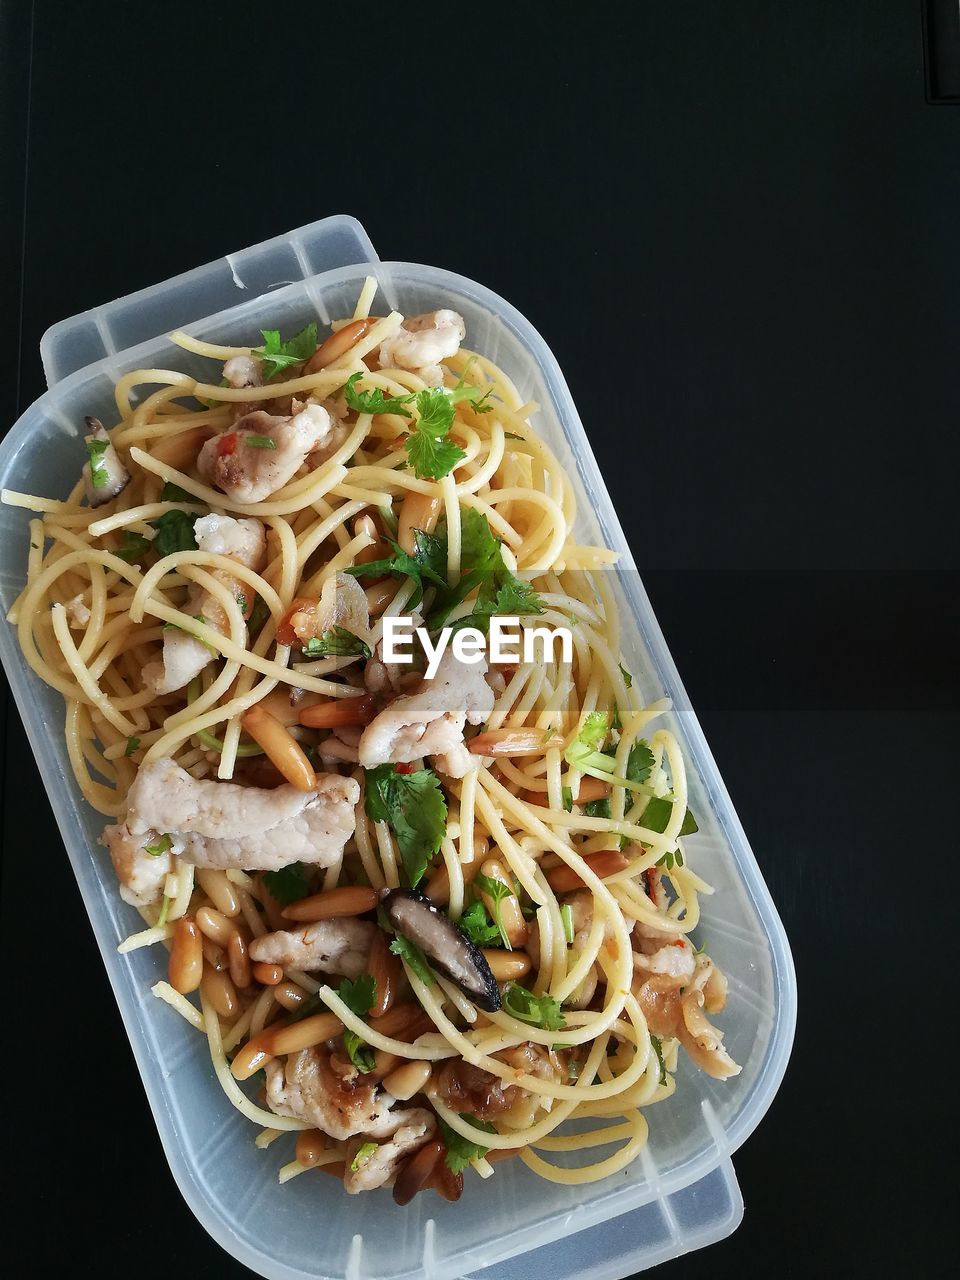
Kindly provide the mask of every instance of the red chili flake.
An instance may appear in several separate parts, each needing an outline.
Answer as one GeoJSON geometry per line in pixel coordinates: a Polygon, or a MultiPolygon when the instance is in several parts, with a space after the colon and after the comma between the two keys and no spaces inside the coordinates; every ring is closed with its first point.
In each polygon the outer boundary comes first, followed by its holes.
{"type": "Polygon", "coordinates": [[[221,457],[233,454],[236,449],[238,441],[238,436],[236,432],[230,432],[220,437],[217,447],[217,455],[221,457]]]}
{"type": "Polygon", "coordinates": [[[395,766],[396,773],[401,774],[409,774],[415,771],[415,765],[412,763],[400,763],[395,766]]]}
{"type": "Polygon", "coordinates": [[[674,945],[674,946],[683,948],[686,945],[684,940],[680,939],[674,941],[669,945],[674,945]]]}

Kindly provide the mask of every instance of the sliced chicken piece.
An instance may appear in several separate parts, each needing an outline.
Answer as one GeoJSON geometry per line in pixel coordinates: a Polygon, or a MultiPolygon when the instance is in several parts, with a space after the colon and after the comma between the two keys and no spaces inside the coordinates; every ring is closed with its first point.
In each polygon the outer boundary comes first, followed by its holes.
{"type": "Polygon", "coordinates": [[[230,358],[223,364],[223,378],[230,387],[238,389],[263,385],[261,367],[260,362],[252,356],[241,355],[230,358]]]}
{"type": "Polygon", "coordinates": [[[281,642],[307,644],[312,638],[319,638],[327,631],[337,626],[342,627],[363,639],[368,639],[370,623],[368,602],[365,592],[356,578],[341,571],[325,581],[319,597],[299,597],[293,601],[288,614],[280,630],[281,642]],[[292,634],[286,633],[287,626],[292,634]]]}
{"type": "Polygon", "coordinates": [[[387,1142],[382,1143],[353,1170],[352,1165],[365,1139],[359,1138],[353,1139],[346,1150],[344,1188],[350,1195],[372,1190],[392,1183],[402,1162],[432,1139],[437,1127],[434,1116],[424,1108],[414,1108],[397,1113],[404,1121],[387,1142]]]}
{"type": "MultiPolygon", "coordinates": [[[[240,786],[232,783],[197,780],[166,757],[142,766],[129,792],[127,814],[123,824],[131,835],[150,843],[147,832],[169,833],[181,858],[199,867],[277,870],[297,861],[322,867],[336,861],[355,829],[355,810],[361,789],[355,780],[330,774],[320,774],[316,791],[303,792],[287,784],[271,789],[240,786]]],[[[104,842],[116,839],[113,826],[104,832],[104,842]]]]}
{"type": "Polygon", "coordinates": [[[635,971],[642,973],[655,974],[661,977],[670,979],[679,987],[686,986],[693,977],[696,963],[695,953],[689,943],[681,940],[661,946],[651,953],[634,953],[633,958],[635,971]]]}
{"type": "Polygon", "coordinates": [[[272,415],[262,410],[254,410],[238,420],[230,430],[206,442],[198,454],[197,465],[201,475],[235,502],[252,503],[263,501],[285,485],[296,473],[308,455],[327,444],[334,428],[328,411],[318,404],[309,403],[289,417],[272,415]]]}
{"type": "Polygon", "coordinates": [[[740,1073],[741,1067],[730,1057],[723,1044],[723,1034],[709,1022],[704,1011],[706,999],[705,990],[711,979],[714,967],[707,957],[698,957],[698,974],[692,985],[684,992],[680,1003],[681,1017],[678,1021],[676,1033],[687,1052],[699,1068],[715,1079],[724,1080],[740,1073]]]}
{"type": "Polygon", "coordinates": [[[299,969],[306,972],[321,971],[354,978],[365,972],[370,948],[377,927],[372,923],[353,918],[322,920],[293,930],[268,933],[252,940],[250,944],[250,956],[255,961],[299,969]]]}
{"type": "MultiPolygon", "coordinates": [[[[194,534],[199,550],[228,557],[256,571],[262,568],[266,558],[266,541],[264,527],[257,518],[240,519],[212,514],[194,521],[194,534]]],[[[142,672],[145,687],[160,695],[182,688],[219,655],[191,633],[178,629],[164,631],[162,661],[147,664],[142,672]]],[[[207,624],[224,633],[227,629],[227,619],[218,601],[201,587],[193,585],[182,610],[192,617],[202,618],[207,624]]],[[[238,599],[243,612],[248,613],[252,603],[249,588],[245,588],[231,575],[219,569],[212,574],[238,599]]]]}
{"type": "Polygon", "coordinates": [[[317,1046],[287,1056],[285,1063],[273,1058],[266,1066],[268,1104],[273,1113],[303,1120],[338,1140],[345,1140],[359,1134],[377,1139],[390,1137],[404,1124],[405,1112],[393,1113],[391,1109],[394,1099],[360,1076],[354,1081],[344,1081],[331,1068],[329,1050],[317,1046]]]}
{"type": "Polygon", "coordinates": [[[381,368],[396,368],[414,370],[430,385],[443,385],[443,377],[440,362],[456,354],[467,331],[462,316],[447,308],[406,319],[401,328],[383,340],[379,349],[379,363],[381,368]]]}
{"type": "Polygon", "coordinates": [[[86,417],[85,422],[90,433],[84,439],[92,458],[81,469],[87,498],[91,507],[97,507],[111,501],[125,488],[130,479],[130,474],[124,466],[110,441],[110,437],[100,421],[93,417],[86,417]]]}
{"type": "MultiPolygon", "coordinates": [[[[388,696],[410,692],[413,685],[420,683],[423,675],[408,662],[385,662],[383,654],[384,642],[381,638],[374,648],[371,658],[367,661],[364,671],[364,683],[370,693],[388,696]]],[[[417,628],[423,625],[423,617],[417,612],[410,614],[409,631],[413,635],[417,628]]]]}
{"type": "Polygon", "coordinates": [[[161,842],[161,833],[148,829],[134,836],[126,822],[106,827],[100,841],[109,851],[120,886],[120,896],[125,902],[140,908],[160,900],[166,878],[172,869],[172,848],[152,856],[145,848],[161,842]]]}
{"type": "Polygon", "coordinates": [[[365,728],[359,747],[359,761],[366,769],[385,763],[408,763],[427,755],[437,756],[437,767],[452,777],[461,777],[480,762],[463,748],[464,723],[481,724],[491,714],[495,696],[486,681],[486,660],[471,664],[459,663],[450,649],[441,660],[432,680],[424,678],[417,692],[398,697],[365,728]]]}
{"type": "Polygon", "coordinates": [[[317,748],[317,753],[324,765],[355,764],[359,763],[358,746],[362,730],[353,726],[345,726],[334,730],[317,748]]]}

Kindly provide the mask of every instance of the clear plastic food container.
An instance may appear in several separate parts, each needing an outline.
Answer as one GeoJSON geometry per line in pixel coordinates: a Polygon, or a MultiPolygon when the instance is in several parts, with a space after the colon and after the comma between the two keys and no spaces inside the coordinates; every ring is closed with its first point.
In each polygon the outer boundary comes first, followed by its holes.
{"type": "MultiPolygon", "coordinates": [[[[434,267],[380,262],[360,224],[343,216],[326,219],[53,326],[40,346],[50,389],[27,410],[0,447],[0,486],[53,496],[67,493],[83,463],[82,418],[90,413],[114,422],[113,383],[137,367],[173,367],[208,377],[210,365],[172,345],[166,335],[176,327],[228,345],[256,343],[261,326],[293,332],[315,316],[326,322],[351,313],[364,277],[372,273],[381,285],[379,302],[409,314],[451,306],[466,319],[469,345],[501,364],[525,396],[541,403],[536,426],[567,467],[578,493],[580,539],[603,542],[618,551],[624,653],[646,699],[669,694],[675,707],[667,722],[684,748],[701,833],[689,842],[696,867],[717,889],[703,904],[702,934],[731,984],[723,1024],[730,1053],[744,1068],[737,1078],[718,1084],[682,1061],[676,1094],[650,1112],[650,1144],[631,1168],[594,1185],[567,1187],[541,1180],[518,1161],[505,1162],[486,1182],[470,1175],[464,1200],[455,1205],[426,1194],[400,1210],[387,1192],[350,1198],[331,1178],[306,1175],[281,1188],[276,1179],[290,1136],[264,1152],[253,1147],[254,1127],[228,1103],[213,1075],[205,1039],[149,993],[167,958],[158,947],[118,957],[116,946],[140,921],[118,896],[109,857],[96,843],[104,820],[84,805],[73,783],[63,738],[62,699],[27,670],[12,627],[0,626],[0,651],[122,1014],[171,1170],[189,1206],[212,1236],[242,1263],[266,1277],[409,1280],[416,1277],[521,1280],[620,1277],[718,1240],[737,1228],[743,1208],[730,1157],[762,1118],[783,1078],[797,1017],[795,975],[784,930],[671,660],[560,369],[539,334],[512,306],[477,283],[434,267]]],[[[24,583],[28,512],[0,506],[0,588],[4,613],[24,583]]]]}

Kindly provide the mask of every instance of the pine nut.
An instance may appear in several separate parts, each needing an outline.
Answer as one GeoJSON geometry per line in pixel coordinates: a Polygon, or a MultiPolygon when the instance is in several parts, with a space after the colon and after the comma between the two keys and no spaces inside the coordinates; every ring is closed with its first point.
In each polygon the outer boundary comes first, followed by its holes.
{"type": "Polygon", "coordinates": [[[204,936],[222,948],[226,948],[236,931],[235,925],[220,911],[210,907],[201,907],[196,914],[196,922],[204,936]]]}
{"type": "Polygon", "coordinates": [[[174,989],[183,994],[190,993],[199,987],[203,973],[203,956],[201,935],[194,920],[190,916],[185,916],[177,922],[169,958],[169,980],[174,989]]]}
{"type": "MultiPolygon", "coordinates": [[[[450,894],[449,877],[445,863],[441,863],[432,874],[425,888],[426,896],[441,905],[448,903],[450,894]]],[[[460,863],[465,884],[471,883],[475,874],[479,870],[480,862],[486,857],[489,846],[488,838],[475,832],[471,859],[460,863]]]]}
{"type": "MultiPolygon", "coordinates": [[[[587,856],[583,859],[592,872],[602,879],[622,870],[629,865],[629,860],[617,850],[604,850],[587,856]]],[[[566,893],[585,887],[583,879],[571,868],[565,864],[547,872],[547,882],[555,893],[566,893]]]]}
{"type": "Polygon", "coordinates": [[[248,1079],[268,1063],[273,1055],[267,1052],[259,1042],[259,1036],[247,1042],[235,1055],[230,1066],[231,1073],[239,1082],[248,1079]]]}
{"type": "Polygon", "coordinates": [[[302,374],[307,375],[315,373],[335,362],[355,345],[369,330],[375,322],[373,318],[363,318],[354,321],[328,336],[320,345],[314,354],[303,367],[302,374]]]}
{"type": "Polygon", "coordinates": [[[348,725],[366,725],[373,719],[375,712],[373,698],[367,695],[358,697],[336,698],[304,708],[299,715],[299,724],[309,728],[330,728],[348,725]]]}
{"type": "Polygon", "coordinates": [[[267,1028],[258,1038],[266,1052],[274,1056],[297,1052],[324,1042],[342,1033],[343,1025],[334,1014],[327,1012],[310,1016],[288,1025],[277,1025],[267,1028]]]}
{"type": "Polygon", "coordinates": [[[369,515],[361,515],[354,522],[354,536],[364,535],[374,539],[372,543],[357,553],[355,560],[357,565],[370,563],[388,557],[391,550],[388,543],[382,540],[376,525],[369,515]]]}
{"type": "Polygon", "coordinates": [[[263,963],[257,963],[252,966],[252,973],[255,980],[265,986],[276,986],[283,981],[283,969],[278,965],[263,963]]]}
{"type": "Polygon", "coordinates": [[[201,992],[221,1017],[229,1019],[235,1017],[239,1009],[239,1002],[235,988],[228,973],[217,971],[205,965],[200,985],[201,992]]]}
{"type": "Polygon", "coordinates": [[[295,1158],[300,1164],[310,1167],[314,1166],[327,1148],[327,1135],[320,1130],[302,1130],[297,1136],[295,1152],[295,1158]]]}
{"type": "Polygon", "coordinates": [[[543,755],[548,749],[563,746],[563,739],[559,735],[551,734],[546,729],[532,728],[502,728],[478,734],[466,744],[472,753],[488,757],[506,756],[510,757],[543,755]]]}
{"type": "MultiPolygon", "coordinates": [[[[236,917],[240,912],[240,905],[233,886],[221,869],[197,868],[195,873],[198,883],[218,911],[225,917],[236,917]]],[[[223,941],[220,945],[227,945],[223,941]]]]}
{"type": "Polygon", "coordinates": [[[374,1055],[374,1068],[372,1072],[366,1074],[365,1079],[372,1081],[381,1081],[401,1064],[403,1060],[398,1056],[381,1049],[376,1049],[374,1055]]]}
{"type": "Polygon", "coordinates": [[[214,970],[219,972],[226,971],[230,965],[226,951],[207,937],[202,937],[201,944],[205,962],[214,970]]]}
{"type": "MultiPolygon", "coordinates": [[[[611,785],[599,779],[587,776],[582,776],[574,803],[582,804],[606,798],[611,794],[611,785]]],[[[521,793],[520,798],[529,804],[544,806],[549,804],[548,795],[545,791],[526,791],[521,793]]]]}
{"type": "Polygon", "coordinates": [[[527,974],[531,968],[531,960],[525,951],[508,951],[496,948],[488,949],[484,948],[483,954],[495,979],[499,982],[503,982],[516,980],[527,974]]]}
{"type": "Polygon", "coordinates": [[[274,998],[286,1011],[295,1012],[301,1007],[306,997],[306,993],[301,987],[288,980],[280,983],[274,988],[274,998]]]}
{"type": "Polygon", "coordinates": [[[397,580],[391,577],[387,577],[381,581],[373,583],[365,589],[369,614],[372,619],[378,617],[389,602],[396,594],[399,588],[397,580]]]}
{"type": "Polygon", "coordinates": [[[379,899],[376,890],[369,886],[358,885],[341,887],[316,894],[293,903],[283,909],[281,915],[287,920],[302,922],[313,922],[331,918],[356,916],[374,910],[379,899]]]}
{"type": "Polygon", "coordinates": [[[228,954],[230,977],[236,987],[243,989],[251,985],[252,977],[252,970],[246,941],[241,934],[235,931],[228,943],[228,954]]]}
{"type": "Polygon", "coordinates": [[[263,749],[268,758],[291,785],[303,792],[314,791],[317,785],[316,772],[299,744],[284,725],[257,703],[245,712],[241,718],[242,727],[263,749]]]}
{"type": "Polygon", "coordinates": [[[272,931],[279,931],[286,929],[286,922],[283,917],[281,904],[271,895],[262,874],[257,877],[257,886],[256,893],[272,931]]]}
{"type": "Polygon", "coordinates": [[[415,550],[415,530],[421,530],[430,534],[436,527],[442,506],[442,501],[439,495],[425,494],[411,491],[406,495],[401,506],[399,517],[397,543],[411,556],[415,550]]]}
{"type": "Polygon", "coordinates": [[[375,1029],[385,1036],[405,1042],[411,1042],[424,1032],[435,1029],[432,1021],[419,1004],[408,1001],[400,1004],[395,1004],[377,1021],[375,1029]]]}
{"type": "Polygon", "coordinates": [[[370,1019],[380,1019],[392,1006],[400,983],[403,977],[403,969],[401,959],[390,951],[390,943],[388,937],[382,930],[378,929],[372,943],[367,963],[367,969],[375,984],[374,1003],[369,1012],[370,1019]]]}
{"type": "Polygon", "coordinates": [[[496,859],[490,859],[481,866],[482,874],[505,885],[511,891],[496,904],[491,896],[481,891],[481,897],[492,920],[500,918],[512,948],[522,947],[527,941],[529,931],[514,890],[513,883],[502,863],[496,859]]]}
{"type": "Polygon", "coordinates": [[[383,1086],[386,1092],[400,1100],[408,1100],[418,1093],[424,1090],[431,1076],[431,1063],[418,1061],[408,1061],[383,1078],[383,1086]]]}

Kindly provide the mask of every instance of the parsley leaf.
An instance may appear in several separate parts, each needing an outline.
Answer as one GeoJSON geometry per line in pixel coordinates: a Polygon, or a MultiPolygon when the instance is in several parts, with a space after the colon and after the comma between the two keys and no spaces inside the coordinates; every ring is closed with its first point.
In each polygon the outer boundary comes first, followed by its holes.
{"type": "Polygon", "coordinates": [[[411,556],[390,538],[390,544],[394,552],[392,557],[347,568],[345,572],[356,577],[372,576],[381,577],[388,574],[413,579],[416,588],[406,607],[412,611],[423,597],[425,579],[439,586],[446,587],[446,578],[434,568],[433,557],[421,559],[418,554],[411,556]]]}
{"type": "Polygon", "coordinates": [[[424,874],[428,861],[438,853],[446,827],[447,806],[437,775],[429,768],[404,774],[398,773],[394,764],[385,764],[366,771],[365,811],[374,822],[387,821],[394,832],[410,887],[415,887],[424,874]]]}
{"type": "Polygon", "coordinates": [[[577,741],[594,749],[600,748],[609,731],[609,722],[606,714],[599,711],[593,711],[587,715],[579,733],[577,741]]]}
{"type": "MultiPolygon", "coordinates": [[[[443,583],[427,623],[429,630],[435,631],[444,625],[454,608],[479,588],[476,602],[470,615],[457,620],[456,627],[476,626],[485,632],[489,617],[495,614],[526,615],[543,613],[543,608],[539,598],[529,585],[516,578],[505,566],[502,555],[501,542],[492,534],[486,516],[471,507],[461,510],[461,577],[456,586],[451,588],[443,583]]],[[[445,531],[435,536],[431,545],[434,555],[446,566],[447,540],[445,531]]]]}
{"type": "Polygon", "coordinates": [[[416,394],[415,403],[419,415],[404,443],[404,448],[417,477],[421,479],[438,479],[447,475],[467,454],[447,438],[455,416],[453,394],[448,394],[441,388],[423,390],[416,394]]]}
{"type": "Polygon", "coordinates": [[[629,753],[625,773],[629,780],[640,783],[646,782],[654,763],[654,757],[647,741],[643,739],[637,739],[632,746],[629,753]]]}
{"type": "Polygon", "coordinates": [[[124,753],[125,758],[130,756],[140,747],[140,737],[133,736],[128,737],[124,753]]]}
{"type": "Polygon", "coordinates": [[[149,524],[158,532],[152,545],[161,558],[176,552],[196,549],[197,545],[194,534],[194,518],[179,509],[173,509],[149,524]]]}
{"type": "Polygon", "coordinates": [[[401,934],[397,934],[394,940],[390,945],[390,951],[403,959],[418,978],[426,985],[434,985],[435,978],[421,949],[414,943],[401,934]]]}
{"type": "Polygon", "coordinates": [[[165,502],[169,501],[174,502],[181,501],[197,505],[202,505],[197,497],[172,482],[166,481],[160,495],[160,501],[165,502]]]}
{"type": "MultiPolygon", "coordinates": [[[[372,975],[364,974],[354,980],[345,979],[338,987],[337,993],[350,1010],[359,1017],[365,1016],[373,1006],[376,996],[376,984],[372,975]]],[[[374,1069],[375,1064],[374,1051],[357,1033],[346,1027],[343,1034],[344,1042],[350,1061],[359,1071],[366,1073],[374,1069]]]]}
{"type": "Polygon", "coordinates": [[[344,393],[347,406],[358,413],[376,414],[393,413],[409,418],[411,414],[404,406],[415,398],[415,393],[399,397],[385,397],[382,389],[378,387],[364,391],[358,391],[355,386],[358,380],[364,376],[360,371],[351,375],[344,387],[344,393]]]}
{"type": "MultiPolygon", "coordinates": [[[[671,801],[665,797],[652,797],[638,820],[637,824],[649,830],[660,833],[664,831],[672,813],[673,805],[671,801]]],[[[693,814],[687,809],[678,835],[683,836],[695,833],[699,829],[693,814]]]]}
{"type": "Polygon", "coordinates": [[[267,871],[263,873],[264,883],[270,894],[281,906],[285,906],[307,895],[312,869],[301,862],[296,862],[276,871],[267,871]]]}
{"type": "Polygon", "coordinates": [[[320,637],[311,637],[302,649],[305,656],[312,657],[337,656],[360,656],[367,659],[372,655],[369,646],[355,634],[340,626],[336,626],[330,630],[325,631],[320,637]]]}
{"type": "Polygon", "coordinates": [[[500,936],[500,931],[497,924],[491,921],[483,902],[479,899],[475,899],[463,913],[457,925],[471,942],[480,947],[488,946],[498,940],[500,936]]]}
{"type": "Polygon", "coordinates": [[[151,541],[142,534],[124,530],[123,537],[123,545],[113,553],[128,563],[134,563],[149,551],[152,545],[151,541]]]}
{"type": "Polygon", "coordinates": [[[586,802],[583,807],[583,815],[593,818],[609,819],[611,816],[611,806],[609,797],[605,797],[586,802]]]}
{"type": "MultiPolygon", "coordinates": [[[[443,1119],[437,1117],[442,1138],[446,1147],[445,1162],[453,1174],[460,1174],[474,1159],[483,1158],[488,1153],[489,1149],[473,1142],[453,1130],[443,1119]]],[[[490,1133],[496,1133],[494,1126],[466,1113],[460,1113],[460,1118],[465,1120],[478,1129],[490,1133]]]]}
{"type": "Polygon", "coordinates": [[[156,842],[142,847],[143,851],[154,857],[158,857],[172,848],[173,842],[172,837],[168,834],[163,834],[156,842]]]}
{"type": "Polygon", "coordinates": [[[573,806],[572,789],[564,785],[561,789],[562,801],[564,811],[571,812],[573,806]]]}
{"type": "Polygon", "coordinates": [[[109,445],[109,441],[93,438],[85,440],[89,460],[91,485],[95,488],[103,487],[109,483],[109,474],[102,458],[109,445]]]}
{"type": "Polygon", "coordinates": [[[351,1163],[350,1170],[356,1172],[361,1166],[365,1164],[378,1149],[378,1144],[374,1142],[365,1142],[359,1147],[351,1163]]]}
{"type": "Polygon", "coordinates": [[[270,616],[270,610],[261,596],[256,597],[248,623],[248,630],[251,640],[257,636],[270,616]]]}
{"type": "Polygon", "coordinates": [[[493,918],[503,946],[510,951],[512,947],[501,916],[501,903],[506,897],[511,896],[511,889],[500,880],[478,873],[474,876],[473,883],[479,891],[493,901],[493,918]]]}
{"type": "Polygon", "coordinates": [[[619,669],[623,678],[626,688],[628,689],[632,688],[633,680],[631,673],[625,669],[622,663],[619,663],[619,669]]]}
{"type": "Polygon", "coordinates": [[[268,380],[291,365],[303,363],[313,355],[317,347],[317,323],[313,321],[285,342],[281,342],[280,330],[272,330],[260,331],[264,341],[263,350],[252,353],[261,361],[264,378],[268,380]]]}
{"type": "Polygon", "coordinates": [[[550,1031],[562,1030],[566,1025],[565,1018],[559,1002],[549,996],[536,996],[527,989],[515,983],[510,983],[505,989],[503,997],[503,1009],[519,1020],[538,1026],[550,1031]]]}

